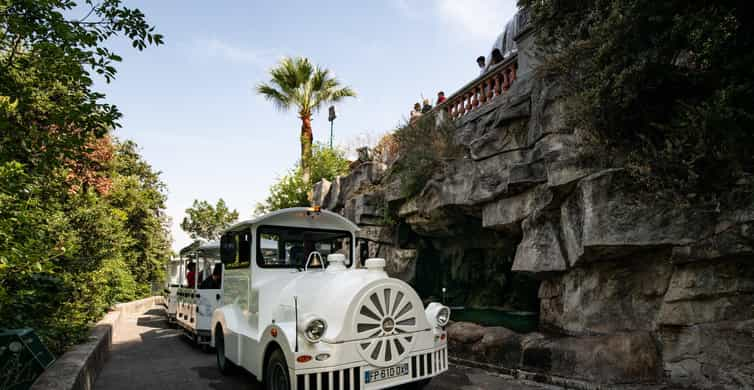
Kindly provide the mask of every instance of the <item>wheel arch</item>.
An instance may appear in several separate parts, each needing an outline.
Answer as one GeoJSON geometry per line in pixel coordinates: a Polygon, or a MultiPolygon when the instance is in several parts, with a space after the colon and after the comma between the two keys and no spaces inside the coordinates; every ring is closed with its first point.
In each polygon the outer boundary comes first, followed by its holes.
{"type": "Polygon", "coordinates": [[[264,347],[259,349],[264,352],[258,356],[260,359],[257,367],[263,377],[267,367],[267,361],[273,350],[278,349],[282,351],[289,369],[294,368],[295,364],[295,353],[294,353],[287,334],[292,330],[287,326],[279,326],[282,324],[274,324],[267,327],[264,331],[259,345],[264,347]],[[272,329],[276,329],[277,333],[277,336],[272,336],[272,329]]]}

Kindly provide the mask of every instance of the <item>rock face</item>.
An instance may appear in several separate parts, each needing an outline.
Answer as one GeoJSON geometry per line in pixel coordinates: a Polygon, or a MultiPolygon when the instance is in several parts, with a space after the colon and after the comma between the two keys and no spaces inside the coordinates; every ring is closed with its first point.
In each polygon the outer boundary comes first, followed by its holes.
{"type": "Polygon", "coordinates": [[[416,195],[400,193],[400,177],[378,162],[363,162],[347,176],[316,184],[314,202],[344,215],[361,226],[359,250],[361,257],[386,257],[388,273],[414,284],[424,299],[444,299],[452,305],[539,311],[539,333],[518,334],[503,328],[456,322],[448,328],[453,356],[495,365],[606,384],[629,383],[666,383],[683,386],[733,389],[754,387],[754,205],[723,204],[709,208],[683,208],[634,189],[629,176],[620,169],[611,169],[587,138],[566,125],[563,100],[557,86],[535,78],[528,64],[535,64],[529,35],[519,36],[519,76],[506,93],[455,121],[455,141],[466,149],[465,156],[447,162],[416,195]]]}

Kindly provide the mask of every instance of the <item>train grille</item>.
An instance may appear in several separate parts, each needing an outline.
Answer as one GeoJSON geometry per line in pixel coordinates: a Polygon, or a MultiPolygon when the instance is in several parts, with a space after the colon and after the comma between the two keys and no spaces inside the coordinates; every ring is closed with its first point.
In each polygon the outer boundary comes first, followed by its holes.
{"type": "Polygon", "coordinates": [[[411,371],[412,379],[419,379],[435,375],[440,372],[447,370],[447,357],[446,348],[429,353],[416,355],[411,357],[411,371]]]}
{"type": "Polygon", "coordinates": [[[361,371],[360,367],[353,367],[342,370],[304,374],[300,374],[296,376],[297,386],[297,390],[361,390],[361,371]]]}

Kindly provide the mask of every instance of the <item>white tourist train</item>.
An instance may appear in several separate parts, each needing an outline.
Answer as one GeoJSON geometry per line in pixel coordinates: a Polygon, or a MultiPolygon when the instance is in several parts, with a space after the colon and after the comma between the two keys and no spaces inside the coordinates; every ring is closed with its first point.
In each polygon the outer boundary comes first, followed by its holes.
{"type": "Polygon", "coordinates": [[[433,377],[447,370],[447,344],[445,326],[449,321],[450,309],[438,303],[431,303],[425,308],[416,292],[405,282],[389,277],[384,270],[384,259],[368,259],[363,266],[354,262],[356,225],[339,215],[328,211],[311,208],[292,208],[274,212],[256,219],[236,224],[225,232],[221,240],[221,256],[226,269],[223,278],[223,301],[212,317],[212,341],[220,370],[226,373],[240,366],[264,382],[268,390],[349,390],[378,389],[405,384],[421,388],[433,377]]]}
{"type": "Polygon", "coordinates": [[[186,335],[196,343],[204,348],[209,348],[211,340],[211,321],[214,310],[219,306],[222,298],[222,273],[223,267],[220,261],[218,242],[202,243],[198,241],[180,251],[183,262],[185,284],[177,290],[178,302],[176,313],[176,323],[184,329],[186,335]]]}
{"type": "Polygon", "coordinates": [[[182,286],[184,277],[184,261],[180,258],[174,258],[176,259],[171,259],[166,268],[166,281],[163,295],[167,318],[170,323],[176,322],[176,313],[178,305],[178,289],[182,286]]]}

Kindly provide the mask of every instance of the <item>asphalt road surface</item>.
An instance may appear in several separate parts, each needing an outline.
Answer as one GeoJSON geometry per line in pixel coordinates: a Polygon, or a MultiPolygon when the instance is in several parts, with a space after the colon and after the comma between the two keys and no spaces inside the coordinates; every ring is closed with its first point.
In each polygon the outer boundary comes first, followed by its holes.
{"type": "MultiPolygon", "coordinates": [[[[199,348],[192,346],[179,330],[168,327],[162,307],[155,307],[144,313],[130,316],[126,325],[113,340],[113,350],[109,359],[95,383],[95,390],[114,390],[127,389],[150,390],[236,389],[259,390],[263,388],[251,374],[240,374],[232,376],[223,376],[217,368],[214,354],[202,352],[199,348]]],[[[545,388],[508,379],[479,370],[457,367],[451,365],[449,371],[433,379],[427,390],[466,390],[487,389],[540,390],[545,388]]]]}

